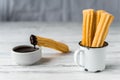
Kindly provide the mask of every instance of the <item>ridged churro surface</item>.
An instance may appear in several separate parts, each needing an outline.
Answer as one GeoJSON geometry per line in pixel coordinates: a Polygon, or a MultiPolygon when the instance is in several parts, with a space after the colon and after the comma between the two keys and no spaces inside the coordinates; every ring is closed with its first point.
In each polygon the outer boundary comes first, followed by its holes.
{"type": "Polygon", "coordinates": [[[87,47],[99,47],[103,46],[103,44],[107,36],[109,29],[110,26],[114,19],[114,16],[106,11],[104,10],[99,10],[95,11],[94,9],[87,9],[83,10],[83,18],[82,33],[82,45],[86,46],[87,47]]]}

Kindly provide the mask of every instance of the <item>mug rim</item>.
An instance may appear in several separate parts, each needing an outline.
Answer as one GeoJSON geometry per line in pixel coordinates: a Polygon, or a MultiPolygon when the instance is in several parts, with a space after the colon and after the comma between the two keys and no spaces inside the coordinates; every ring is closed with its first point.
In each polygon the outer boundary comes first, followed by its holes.
{"type": "Polygon", "coordinates": [[[100,47],[91,47],[85,46],[80,43],[83,41],[81,41],[77,44],[80,44],[78,45],[86,48],[94,48],[94,49],[107,47],[109,45],[108,42],[104,41],[104,45],[100,47]]]}
{"type": "Polygon", "coordinates": [[[17,46],[16,46],[12,48],[12,52],[14,52],[14,54],[22,54],[20,55],[25,54],[31,54],[36,52],[42,49],[39,48],[41,47],[37,47],[37,50],[28,52],[21,52],[13,50],[19,47],[25,46],[29,47],[33,47],[29,45],[19,45],[17,46]]]}

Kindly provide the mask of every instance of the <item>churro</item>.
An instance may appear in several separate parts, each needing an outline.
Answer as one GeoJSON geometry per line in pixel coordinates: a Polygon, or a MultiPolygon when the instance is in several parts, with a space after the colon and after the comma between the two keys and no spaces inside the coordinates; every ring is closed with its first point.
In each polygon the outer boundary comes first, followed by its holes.
{"type": "Polygon", "coordinates": [[[63,53],[68,53],[69,52],[69,48],[66,44],[56,41],[52,39],[47,38],[39,36],[31,35],[30,39],[31,43],[31,44],[35,45],[42,46],[54,49],[62,52],[63,53]]]}
{"type": "Polygon", "coordinates": [[[84,45],[85,47],[86,43],[86,39],[85,41],[86,37],[86,24],[87,14],[83,12],[83,19],[82,32],[82,45],[84,45]]]}
{"type": "Polygon", "coordinates": [[[83,10],[83,21],[82,36],[82,45],[86,46],[87,47],[102,47],[105,39],[108,33],[110,25],[112,22],[114,18],[114,17],[113,15],[109,13],[104,10],[97,10],[95,13],[94,9],[85,9],[87,10],[83,10]]]}
{"type": "Polygon", "coordinates": [[[94,28],[93,19],[94,21],[94,10],[92,8],[90,11],[90,20],[89,31],[89,35],[88,33],[89,37],[89,48],[92,44],[94,32],[93,30],[94,28]]]}
{"type": "MultiPolygon", "coordinates": [[[[109,29],[110,26],[114,18],[114,16],[108,13],[107,18],[105,23],[107,24],[103,24],[107,26],[104,27],[103,25],[103,30],[104,34],[101,35],[99,40],[101,41],[101,43],[100,41],[97,45],[101,47],[102,45],[103,47],[104,41],[108,33],[109,29]],[[101,39],[102,39],[103,40],[101,40],[101,39]]],[[[102,32],[101,31],[101,33],[102,33],[102,32]]]]}
{"type": "Polygon", "coordinates": [[[92,47],[96,47],[97,45],[98,40],[101,30],[102,27],[104,23],[106,18],[106,14],[102,13],[101,16],[102,16],[96,30],[92,44],[92,47]]]}
{"type": "Polygon", "coordinates": [[[101,16],[102,13],[106,11],[103,10],[97,10],[96,13],[96,28],[99,23],[101,16]]]}
{"type": "Polygon", "coordinates": [[[94,15],[94,9],[85,9],[87,10],[83,10],[83,25],[82,38],[82,45],[84,45],[90,47],[92,43],[93,37],[94,33],[93,35],[93,31],[94,27],[93,29],[94,25],[93,27],[94,23],[93,25],[94,15]]]}

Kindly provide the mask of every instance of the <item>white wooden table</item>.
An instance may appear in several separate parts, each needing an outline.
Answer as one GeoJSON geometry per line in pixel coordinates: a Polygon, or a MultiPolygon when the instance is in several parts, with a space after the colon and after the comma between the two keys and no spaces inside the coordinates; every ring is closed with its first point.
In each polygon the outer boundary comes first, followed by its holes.
{"type": "Polygon", "coordinates": [[[109,34],[107,37],[106,41],[110,42],[109,43],[109,47],[108,47],[106,55],[107,55],[106,60],[106,67],[105,71],[98,73],[90,73],[83,71],[83,69],[78,67],[74,62],[73,59],[73,54],[75,50],[79,47],[78,44],[78,43],[81,39],[81,24],[77,23],[48,23],[30,22],[13,22],[9,23],[0,23],[0,80],[119,80],[120,78],[120,29],[119,24],[113,24],[110,29],[109,34]],[[30,44],[29,40],[29,36],[32,34],[33,34],[37,35],[54,39],[65,43],[69,45],[71,52],[71,53],[64,55],[66,54],[62,54],[57,51],[46,48],[42,47],[43,57],[41,61],[32,66],[19,66],[12,63],[10,55],[11,53],[10,51],[14,46],[24,44],[30,44]]]}

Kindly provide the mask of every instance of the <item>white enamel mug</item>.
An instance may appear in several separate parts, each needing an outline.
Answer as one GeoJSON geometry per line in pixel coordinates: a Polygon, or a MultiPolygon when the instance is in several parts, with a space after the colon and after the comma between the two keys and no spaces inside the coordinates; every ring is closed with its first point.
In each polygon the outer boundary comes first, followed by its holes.
{"type": "Polygon", "coordinates": [[[81,67],[83,67],[85,71],[94,72],[100,72],[104,70],[105,68],[105,59],[106,49],[108,45],[108,43],[106,42],[104,42],[104,46],[102,47],[94,48],[96,47],[91,47],[89,48],[81,45],[81,42],[79,43],[80,47],[79,49],[75,51],[74,55],[74,59],[75,63],[81,67]]]}
{"type": "Polygon", "coordinates": [[[26,47],[32,47],[28,45],[22,45],[14,47],[11,51],[11,55],[12,57],[13,63],[20,65],[31,65],[35,63],[40,60],[42,56],[41,47],[37,48],[37,50],[29,52],[23,52],[15,51],[15,49],[25,46],[26,47]]]}

